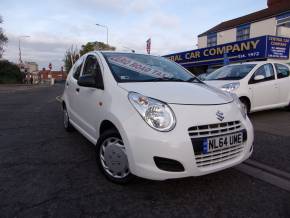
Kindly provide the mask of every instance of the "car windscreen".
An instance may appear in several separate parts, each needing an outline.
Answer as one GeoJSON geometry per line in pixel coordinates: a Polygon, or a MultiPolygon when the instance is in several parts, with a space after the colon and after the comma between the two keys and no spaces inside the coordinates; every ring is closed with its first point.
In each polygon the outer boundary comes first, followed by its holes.
{"type": "Polygon", "coordinates": [[[208,75],[205,79],[208,80],[239,80],[245,77],[256,65],[257,64],[242,64],[240,65],[231,65],[225,66],[215,71],[208,75]]]}
{"type": "Polygon", "coordinates": [[[116,53],[104,52],[102,53],[106,60],[117,82],[136,82],[169,81],[192,82],[200,82],[195,76],[177,64],[165,58],[155,56],[130,53],[116,53]]]}

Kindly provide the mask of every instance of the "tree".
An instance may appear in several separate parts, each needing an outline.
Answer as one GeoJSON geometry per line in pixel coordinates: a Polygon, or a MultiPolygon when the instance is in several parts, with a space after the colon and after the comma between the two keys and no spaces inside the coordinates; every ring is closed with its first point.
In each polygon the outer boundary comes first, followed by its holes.
{"type": "Polygon", "coordinates": [[[116,48],[112,46],[106,44],[102,42],[98,42],[97,41],[93,42],[89,42],[86,44],[81,46],[80,54],[82,55],[88,52],[96,50],[109,50],[113,51],[117,49],[116,48]]]}
{"type": "MultiPolygon", "coordinates": [[[[4,33],[2,28],[0,26],[0,57],[1,59],[4,52],[4,46],[8,41],[8,39],[4,33]]],[[[0,24],[4,23],[3,22],[1,15],[0,18],[0,24]]]]}
{"type": "Polygon", "coordinates": [[[73,47],[73,46],[67,50],[65,56],[63,60],[64,62],[64,66],[66,71],[69,72],[74,63],[78,60],[79,57],[91,51],[98,50],[112,50],[112,51],[116,50],[116,48],[112,46],[106,44],[102,42],[97,42],[97,41],[95,42],[89,42],[84,45],[81,46],[81,50],[77,50],[79,49],[73,47]]]}
{"type": "Polygon", "coordinates": [[[77,48],[74,48],[72,45],[66,52],[65,56],[63,60],[64,61],[64,65],[66,72],[69,72],[74,63],[78,60],[79,56],[79,52],[77,48]]]}

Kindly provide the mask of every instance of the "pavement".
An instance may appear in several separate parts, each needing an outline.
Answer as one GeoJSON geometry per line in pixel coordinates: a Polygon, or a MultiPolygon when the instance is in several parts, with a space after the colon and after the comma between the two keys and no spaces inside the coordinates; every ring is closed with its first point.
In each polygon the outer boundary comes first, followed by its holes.
{"type": "Polygon", "coordinates": [[[0,84],[0,93],[4,93],[9,94],[7,93],[12,93],[20,91],[23,91],[31,89],[46,87],[50,87],[49,86],[48,84],[32,84],[34,85],[30,84],[0,84]]]}
{"type": "MultiPolygon", "coordinates": [[[[58,84],[52,87],[45,87],[22,90],[10,93],[0,92],[0,217],[127,217],[272,217],[290,217],[290,192],[258,176],[251,175],[245,164],[241,165],[245,170],[234,168],[202,177],[173,180],[160,182],[141,179],[137,179],[130,184],[125,186],[113,184],[107,181],[98,169],[95,159],[94,148],[89,142],[76,131],[69,133],[63,130],[60,104],[56,101],[56,97],[62,94],[63,85],[58,84]]],[[[256,145],[252,160],[281,171],[288,175],[290,163],[289,157],[290,141],[289,112],[281,110],[255,113],[251,115],[255,128],[256,145]]]]}

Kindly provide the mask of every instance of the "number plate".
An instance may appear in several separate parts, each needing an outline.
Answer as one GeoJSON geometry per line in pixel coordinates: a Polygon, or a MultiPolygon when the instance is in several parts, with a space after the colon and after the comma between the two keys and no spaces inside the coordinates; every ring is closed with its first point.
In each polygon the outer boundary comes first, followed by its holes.
{"type": "Polygon", "coordinates": [[[206,139],[204,142],[203,147],[203,153],[213,152],[213,151],[227,148],[239,145],[243,143],[243,133],[241,132],[237,133],[228,135],[220,136],[206,139]]]}

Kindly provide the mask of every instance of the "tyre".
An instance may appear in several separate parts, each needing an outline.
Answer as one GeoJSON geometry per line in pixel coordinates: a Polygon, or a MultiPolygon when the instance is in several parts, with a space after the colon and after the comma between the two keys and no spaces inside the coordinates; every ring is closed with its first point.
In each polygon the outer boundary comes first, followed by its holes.
{"type": "Polygon", "coordinates": [[[63,125],[65,130],[69,132],[73,131],[73,127],[70,122],[68,112],[65,106],[63,109],[63,125]]]}
{"type": "Polygon", "coordinates": [[[109,130],[104,132],[100,137],[97,144],[96,149],[96,158],[99,166],[101,170],[107,179],[115,183],[122,184],[128,183],[132,180],[133,176],[130,172],[129,167],[128,161],[124,144],[122,139],[118,131],[113,129],[114,130],[109,130]]]}
{"type": "Polygon", "coordinates": [[[242,106],[247,112],[248,115],[250,112],[250,103],[248,102],[249,101],[243,98],[241,98],[240,101],[242,106]]]}

